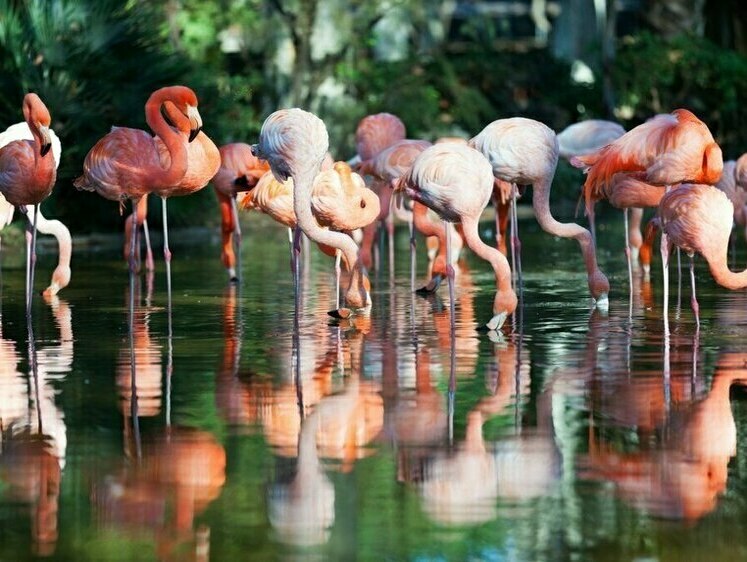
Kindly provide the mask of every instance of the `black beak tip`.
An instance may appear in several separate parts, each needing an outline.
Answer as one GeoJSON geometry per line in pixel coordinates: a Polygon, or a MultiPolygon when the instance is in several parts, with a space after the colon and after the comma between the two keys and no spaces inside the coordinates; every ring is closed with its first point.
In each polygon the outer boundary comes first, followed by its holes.
{"type": "Polygon", "coordinates": [[[42,156],[46,156],[44,155],[48,154],[51,149],[51,143],[45,143],[47,144],[43,144],[40,151],[41,155],[42,156]]]}
{"type": "Polygon", "coordinates": [[[190,130],[189,140],[190,144],[198,135],[201,131],[202,127],[198,127],[198,128],[190,130]]]}
{"type": "Polygon", "coordinates": [[[259,148],[258,145],[254,144],[250,146],[251,152],[254,157],[258,157],[259,148]]]}

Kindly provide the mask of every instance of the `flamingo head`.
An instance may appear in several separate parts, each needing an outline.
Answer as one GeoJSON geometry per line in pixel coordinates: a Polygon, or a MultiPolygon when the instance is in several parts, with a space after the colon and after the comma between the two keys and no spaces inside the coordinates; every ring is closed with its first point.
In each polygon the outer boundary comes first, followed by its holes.
{"type": "Polygon", "coordinates": [[[176,107],[189,121],[189,142],[193,141],[202,129],[203,124],[201,116],[198,110],[198,100],[194,91],[187,87],[183,86],[173,86],[157,91],[156,93],[163,91],[167,100],[172,102],[176,107]]]}
{"type": "Polygon", "coordinates": [[[515,292],[511,288],[507,291],[498,291],[495,296],[493,310],[494,315],[486,325],[486,329],[493,331],[500,330],[508,316],[514,312],[518,304],[518,300],[515,292]]]}
{"type": "Polygon", "coordinates": [[[590,291],[596,303],[597,307],[606,308],[609,306],[609,301],[608,296],[610,288],[609,282],[606,276],[598,269],[588,277],[588,283],[590,291]]]}
{"type": "Polygon", "coordinates": [[[50,134],[51,116],[46,106],[36,93],[29,93],[24,97],[23,110],[25,119],[37,139],[40,143],[40,152],[43,157],[51,151],[51,138],[50,134]]]}
{"type": "Polygon", "coordinates": [[[723,170],[723,157],[721,149],[718,144],[714,142],[708,145],[705,150],[703,156],[702,170],[704,175],[703,182],[710,185],[714,185],[720,180],[723,170]]]}
{"type": "Polygon", "coordinates": [[[69,266],[60,265],[53,271],[52,279],[49,287],[43,291],[43,296],[48,297],[52,297],[69,284],[71,277],[71,270],[69,266]]]}

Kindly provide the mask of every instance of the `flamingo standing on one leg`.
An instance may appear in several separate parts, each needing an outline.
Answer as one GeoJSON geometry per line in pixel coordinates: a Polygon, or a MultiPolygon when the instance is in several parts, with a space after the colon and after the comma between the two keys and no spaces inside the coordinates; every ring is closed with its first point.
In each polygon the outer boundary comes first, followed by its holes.
{"type": "MultiPolygon", "coordinates": [[[[347,233],[364,227],[374,222],[380,211],[378,196],[371,190],[366,188],[362,178],[351,170],[346,162],[336,162],[331,169],[320,172],[313,181],[311,207],[316,221],[321,227],[347,233]]],[[[292,179],[279,183],[271,173],[266,173],[260,180],[254,189],[244,195],[239,203],[239,208],[258,210],[268,215],[278,222],[288,227],[291,246],[291,260],[294,255],[292,230],[296,228],[297,224],[293,201],[294,193],[292,179]]],[[[319,244],[320,248],[325,254],[336,257],[336,305],[339,309],[340,251],[327,245],[319,244]]]]}
{"type": "Polygon", "coordinates": [[[695,295],[694,258],[695,253],[702,255],[708,263],[712,276],[717,283],[726,288],[735,290],[747,287],[747,270],[737,273],[731,271],[728,266],[728,247],[734,209],[732,204],[724,193],[713,186],[700,184],[684,184],[670,191],[662,197],[658,212],[662,230],[662,239],[666,235],[667,240],[663,243],[670,243],[686,252],[690,258],[690,270],[692,297],[692,305],[698,328],[700,324],[698,303],[695,295]]]}
{"type": "MultiPolygon", "coordinates": [[[[545,125],[537,121],[523,118],[511,118],[494,121],[470,141],[470,145],[482,152],[491,164],[495,177],[508,182],[523,185],[531,184],[534,190],[533,203],[536,217],[543,230],[556,236],[576,239],[580,244],[587,270],[589,288],[594,299],[601,304],[606,304],[609,290],[609,282],[597,265],[594,244],[590,232],[575,223],[560,223],[552,216],[549,204],[550,190],[558,160],[559,148],[555,133],[545,125]]],[[[515,198],[511,205],[515,208],[515,198]]]]}
{"type": "Polygon", "coordinates": [[[238,282],[241,274],[240,260],[241,234],[236,197],[239,192],[248,191],[255,187],[262,176],[269,171],[269,165],[252,154],[250,145],[243,143],[230,143],[220,147],[221,166],[213,179],[213,185],[218,199],[221,213],[222,251],[222,261],[228,272],[230,282],[238,282]]]}
{"type": "MultiPolygon", "coordinates": [[[[397,184],[396,191],[404,191],[410,198],[431,208],[446,222],[461,223],[467,246],[479,256],[491,263],[495,273],[497,289],[493,307],[493,316],[486,326],[491,330],[499,330],[508,315],[513,313],[517,305],[517,297],[511,286],[511,272],[507,260],[498,250],[487,245],[479,238],[478,227],[479,217],[489,201],[493,190],[493,170],[481,153],[467,146],[447,143],[434,145],[424,151],[413,163],[411,169],[397,184]]],[[[451,314],[452,323],[454,318],[454,305],[453,268],[449,262],[448,271],[451,314]]],[[[450,229],[446,228],[446,255],[451,258],[450,229]]]]}
{"type": "MultiPolygon", "coordinates": [[[[72,242],[70,232],[64,224],[57,220],[47,220],[39,210],[37,217],[37,231],[42,234],[53,235],[58,241],[58,264],[53,272],[50,284],[44,292],[45,296],[54,296],[69,284],[71,277],[70,261],[72,250],[72,242]]],[[[20,140],[33,140],[34,138],[28,124],[24,121],[8,127],[4,133],[0,134],[0,148],[13,141],[20,140]]],[[[4,197],[0,194],[0,229],[9,224],[13,217],[14,207],[7,202],[4,197]]],[[[55,166],[59,167],[61,156],[61,144],[57,136],[52,129],[48,129],[52,147],[51,149],[55,162],[55,166]]],[[[30,205],[22,208],[30,224],[36,211],[36,206],[30,205]]]]}
{"type": "Polygon", "coordinates": [[[37,94],[29,93],[23,99],[23,113],[34,140],[13,140],[0,149],[0,192],[10,204],[16,206],[31,205],[35,206],[31,240],[27,240],[26,312],[29,317],[31,310],[36,252],[35,250],[39,204],[52,192],[56,178],[56,163],[51,150],[51,141],[49,130],[51,118],[48,110],[37,94]]]}
{"type": "MultiPolygon", "coordinates": [[[[627,173],[650,184],[667,187],[677,183],[690,182],[710,184],[717,182],[721,175],[723,167],[722,153],[707,126],[691,112],[685,109],[678,109],[669,114],[661,114],[636,127],[612,143],[594,153],[572,159],[572,165],[586,169],[587,176],[584,186],[587,210],[592,206],[592,202],[605,196],[615,174],[622,172],[627,173]]],[[[668,245],[664,233],[661,244],[662,262],[664,278],[664,302],[668,304],[668,245]]],[[[668,323],[668,312],[664,308],[665,333],[669,334],[668,323]]]]}
{"type": "MultiPolygon", "coordinates": [[[[83,175],[75,180],[74,185],[80,189],[96,192],[105,198],[123,203],[129,199],[133,201],[133,213],[142,197],[157,188],[167,188],[178,184],[188,171],[187,147],[181,134],[169,125],[160,111],[167,101],[173,102],[178,110],[186,116],[191,116],[195,123],[192,138],[198,134],[200,121],[197,109],[197,98],[193,91],[183,86],[173,86],[156,90],[149,98],[145,105],[146,121],[157,137],[152,137],[148,132],[137,129],[116,127],[96,143],[86,156],[83,175]],[[168,165],[164,167],[161,157],[163,152],[155,138],[160,140],[168,153],[168,165]]],[[[134,274],[136,270],[135,249],[137,242],[137,228],[134,226],[130,255],[130,270],[134,274]]]]}
{"type": "MultiPolygon", "coordinates": [[[[300,236],[301,230],[312,240],[342,250],[351,275],[345,301],[350,308],[363,308],[367,303],[369,297],[363,282],[364,275],[361,270],[358,258],[358,248],[353,239],[345,234],[321,228],[313,216],[311,205],[311,196],[314,179],[319,171],[328,149],[328,134],[324,123],[315,115],[297,108],[273,112],[263,123],[258,144],[252,146],[252,152],[258,157],[267,160],[276,179],[283,182],[291,176],[294,181],[294,211],[298,220],[294,235],[294,290],[297,309],[299,304],[298,256],[300,252],[300,236]]],[[[349,316],[351,312],[348,308],[331,311],[334,316],[349,316]]]]}

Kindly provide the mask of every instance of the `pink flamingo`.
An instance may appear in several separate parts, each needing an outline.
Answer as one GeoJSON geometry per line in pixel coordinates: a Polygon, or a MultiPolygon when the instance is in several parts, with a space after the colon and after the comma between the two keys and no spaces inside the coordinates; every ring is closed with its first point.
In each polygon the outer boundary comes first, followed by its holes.
{"type": "MultiPolygon", "coordinates": [[[[155,138],[144,130],[116,127],[96,143],[86,156],[83,175],[75,180],[74,185],[79,189],[96,192],[105,198],[123,203],[126,199],[132,200],[134,214],[140,199],[157,188],[164,189],[177,185],[184,179],[188,169],[187,148],[181,133],[169,126],[161,111],[167,101],[173,102],[176,108],[193,122],[190,138],[196,137],[201,126],[201,119],[197,110],[197,98],[193,91],[183,86],[172,86],[157,90],[151,95],[145,105],[146,121],[155,134],[155,138]],[[164,167],[161,160],[166,151],[168,165],[164,167]],[[159,147],[156,137],[160,140],[164,148],[159,147]]],[[[130,250],[130,271],[136,273],[135,250],[137,243],[137,226],[133,225],[134,233],[130,250]]]]}
{"type": "MultiPolygon", "coordinates": [[[[747,190],[737,182],[738,170],[736,161],[731,160],[725,162],[721,179],[714,185],[719,189],[725,193],[734,206],[734,223],[744,229],[745,238],[747,241],[747,190]]],[[[744,165],[747,166],[747,158],[744,158],[744,165]]]]}
{"type": "MultiPolygon", "coordinates": [[[[294,235],[294,287],[296,310],[299,309],[299,273],[300,235],[302,231],[312,240],[341,250],[351,275],[345,299],[348,306],[353,309],[366,307],[369,296],[363,281],[365,277],[361,270],[358,258],[358,248],[352,238],[342,233],[324,229],[315,220],[311,206],[311,196],[314,179],[319,172],[328,149],[328,134],[324,123],[315,115],[297,108],[273,112],[263,123],[258,144],[251,148],[255,156],[267,160],[276,179],[281,182],[293,177],[294,212],[298,220],[294,235]]],[[[352,310],[342,308],[331,312],[333,316],[348,317],[352,310]]]]}
{"type": "Polygon", "coordinates": [[[26,311],[30,317],[33,292],[34,273],[36,258],[36,235],[39,204],[52,192],[56,178],[56,163],[51,150],[51,139],[49,131],[51,119],[48,109],[36,94],[30,93],[24,97],[23,106],[24,118],[35,140],[13,140],[0,149],[0,194],[12,205],[18,207],[31,204],[35,206],[31,240],[27,240],[26,311]]]}
{"type": "MultiPolygon", "coordinates": [[[[713,184],[720,178],[723,167],[723,159],[721,150],[714,140],[707,126],[691,112],[685,109],[678,109],[669,114],[661,114],[636,127],[612,143],[593,153],[572,159],[572,165],[586,169],[587,175],[584,188],[587,211],[593,206],[593,202],[606,196],[615,174],[623,172],[652,185],[667,186],[687,182],[713,184]]],[[[664,302],[668,304],[668,245],[664,233],[661,244],[662,262],[664,274],[664,302]]],[[[665,332],[668,333],[668,313],[664,308],[665,332]]]]}
{"type": "MultiPolygon", "coordinates": [[[[707,262],[714,280],[720,285],[728,289],[735,290],[747,287],[747,270],[737,273],[730,271],[727,261],[728,246],[734,209],[732,204],[724,193],[713,186],[700,184],[684,184],[662,196],[658,214],[662,230],[662,239],[666,234],[667,242],[685,251],[690,258],[690,271],[692,296],[691,301],[697,327],[699,328],[699,307],[695,294],[694,254],[699,253],[707,262]]],[[[665,300],[665,311],[668,307],[665,300]]],[[[663,247],[662,254],[666,255],[663,247]]],[[[665,290],[665,299],[668,295],[665,290]]]]}
{"type": "MultiPolygon", "coordinates": [[[[31,205],[22,207],[22,211],[31,223],[35,213],[37,217],[37,229],[39,233],[55,236],[58,243],[58,264],[53,272],[50,284],[43,294],[50,297],[55,295],[69,284],[71,277],[70,263],[72,250],[72,242],[70,232],[64,224],[57,220],[47,220],[42,214],[40,209],[37,214],[35,206],[31,205]]],[[[30,141],[34,139],[32,132],[25,120],[9,127],[0,136],[0,148],[14,141],[26,140],[30,141]]],[[[14,207],[7,202],[4,197],[0,194],[0,229],[10,223],[13,217],[14,207]]],[[[48,129],[52,147],[51,149],[55,162],[57,168],[61,158],[61,144],[57,136],[52,129],[48,129]]]]}
{"type": "Polygon", "coordinates": [[[220,147],[221,166],[213,179],[213,185],[218,199],[221,212],[222,252],[222,261],[228,272],[230,282],[238,282],[241,272],[240,262],[241,232],[236,201],[236,197],[239,192],[248,191],[255,187],[260,179],[269,169],[269,165],[252,154],[250,145],[243,143],[230,143],[220,147]]]}
{"type": "MultiPolygon", "coordinates": [[[[314,217],[320,227],[347,233],[362,228],[375,221],[379,213],[379,201],[377,195],[371,190],[366,188],[362,178],[352,171],[346,162],[336,162],[331,169],[322,171],[315,177],[312,188],[311,205],[314,217]]],[[[257,210],[264,213],[288,228],[291,245],[291,258],[293,258],[293,240],[292,231],[298,226],[293,203],[294,197],[293,180],[278,182],[271,173],[265,173],[257,184],[255,188],[245,194],[239,204],[240,208],[257,210]]],[[[339,308],[340,250],[320,243],[319,248],[326,254],[336,258],[336,307],[339,308]]]]}
{"type": "MultiPolygon", "coordinates": [[[[410,169],[397,184],[396,191],[403,191],[408,197],[432,209],[446,222],[461,223],[467,246],[480,257],[490,262],[495,272],[497,291],[494,301],[492,319],[486,324],[489,330],[499,330],[508,316],[513,313],[517,305],[517,297],[511,286],[511,272],[506,258],[497,250],[484,243],[479,237],[478,228],[479,217],[489,201],[493,190],[493,173],[490,165],[478,151],[470,147],[451,143],[433,145],[416,158],[410,169]]],[[[447,266],[452,323],[454,318],[454,271],[450,262],[447,266]]],[[[446,256],[451,262],[451,230],[446,227],[446,256]]]]}
{"type": "MultiPolygon", "coordinates": [[[[536,217],[543,230],[556,236],[576,239],[580,244],[586,265],[589,289],[597,303],[604,306],[608,303],[609,282],[597,265],[594,243],[588,230],[574,223],[558,223],[551,214],[549,203],[550,191],[558,160],[559,148],[555,133],[545,125],[537,121],[523,118],[511,118],[494,121],[470,141],[470,145],[479,150],[488,160],[492,167],[494,176],[499,179],[511,183],[522,185],[532,185],[534,190],[533,205],[536,217]]],[[[512,203],[514,217],[515,215],[515,197],[512,203]]],[[[521,276],[518,284],[521,288],[521,276]]]]}
{"type": "MultiPolygon", "coordinates": [[[[364,161],[370,161],[385,149],[406,138],[406,130],[402,121],[395,115],[388,113],[378,113],[364,117],[359,123],[356,130],[356,145],[357,155],[349,162],[357,167],[364,161]]],[[[375,176],[371,187],[379,197],[381,202],[380,213],[377,223],[368,226],[363,232],[363,239],[360,250],[360,258],[364,267],[370,268],[372,264],[372,247],[379,223],[386,221],[386,225],[389,236],[389,252],[391,261],[393,254],[393,223],[390,214],[390,204],[391,190],[387,189],[386,182],[375,176]]]]}

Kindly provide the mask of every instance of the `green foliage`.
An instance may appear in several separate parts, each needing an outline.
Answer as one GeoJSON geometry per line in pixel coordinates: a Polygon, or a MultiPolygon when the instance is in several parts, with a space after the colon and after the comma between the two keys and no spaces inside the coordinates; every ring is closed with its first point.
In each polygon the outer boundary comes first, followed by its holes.
{"type": "Polygon", "coordinates": [[[684,34],[669,41],[648,33],[644,33],[627,39],[620,50],[613,73],[614,80],[619,93],[619,103],[624,108],[623,114],[632,112],[632,123],[636,124],[656,113],[669,112],[679,107],[689,108],[707,123],[724,150],[725,156],[734,158],[747,148],[747,109],[741,99],[747,88],[747,58],[735,52],[721,48],[706,39],[684,34]]]}
{"type": "Polygon", "coordinates": [[[52,126],[62,141],[63,155],[58,176],[54,214],[68,220],[77,231],[116,222],[117,206],[93,196],[75,194],[71,182],[81,171],[86,153],[100,137],[107,133],[112,125],[144,127],[144,102],[153,90],[182,80],[189,68],[185,60],[163,50],[158,13],[150,3],[121,0],[0,0],[0,116],[6,125],[22,120],[21,99],[27,91],[36,91],[46,103],[52,116],[52,126]]]}

